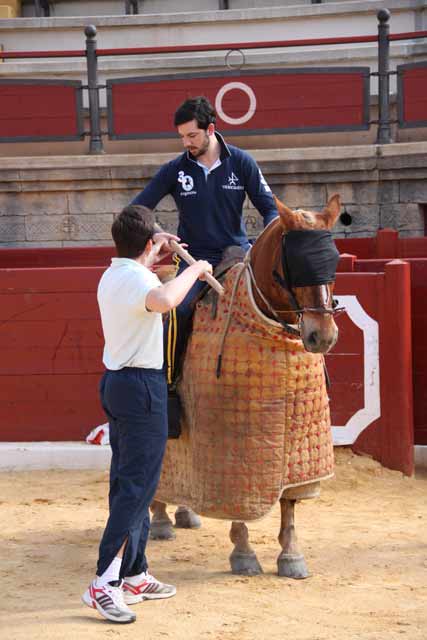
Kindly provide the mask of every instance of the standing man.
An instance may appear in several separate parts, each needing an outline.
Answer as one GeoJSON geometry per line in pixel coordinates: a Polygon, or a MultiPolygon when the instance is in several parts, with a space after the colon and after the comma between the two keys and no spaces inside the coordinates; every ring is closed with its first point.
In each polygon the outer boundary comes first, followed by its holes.
{"type": "MultiPolygon", "coordinates": [[[[205,97],[201,96],[185,101],[175,112],[174,122],[185,149],[184,153],[163,166],[143,191],[134,199],[133,204],[139,204],[154,209],[161,199],[168,194],[173,195],[179,214],[178,236],[188,245],[189,252],[197,259],[208,260],[214,267],[220,262],[224,249],[231,245],[239,245],[246,251],[250,247],[243,217],[243,206],[246,193],[263,218],[265,226],[278,215],[271,191],[255,161],[248,153],[225,143],[223,138],[215,129],[216,116],[214,108],[205,97]]],[[[167,383],[173,387],[191,324],[192,302],[204,286],[198,281],[174,313],[170,314],[165,334],[165,354],[167,362],[167,383]]],[[[183,264],[178,265],[178,275],[188,268],[183,264]]]]}
{"type": "Polygon", "coordinates": [[[167,391],[163,367],[163,338],[162,313],[167,312],[179,304],[196,281],[212,270],[210,264],[203,260],[197,261],[177,278],[163,285],[149,268],[169,252],[168,241],[177,237],[166,234],[155,234],[155,221],[153,213],[144,207],[131,205],[124,209],[111,226],[118,256],[104,273],[98,287],[98,300],[105,343],[103,360],[106,370],[100,384],[101,401],[109,421],[112,455],[110,472],[109,517],[100,545],[96,577],[82,597],[85,604],[96,609],[104,618],[119,623],[133,622],[137,617],[126,604],[134,604],[146,599],[169,598],[177,592],[174,586],[161,583],[149,574],[145,553],[149,529],[149,507],[157,487],[168,433],[167,416],[167,391]]]}

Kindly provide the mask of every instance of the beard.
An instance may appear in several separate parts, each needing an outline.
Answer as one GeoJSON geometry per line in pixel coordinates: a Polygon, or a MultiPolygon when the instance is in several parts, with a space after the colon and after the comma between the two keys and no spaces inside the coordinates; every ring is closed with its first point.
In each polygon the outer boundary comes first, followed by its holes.
{"type": "Polygon", "coordinates": [[[207,151],[209,147],[209,136],[205,133],[205,137],[202,143],[199,147],[190,147],[189,151],[195,159],[196,158],[203,156],[207,151]]]}

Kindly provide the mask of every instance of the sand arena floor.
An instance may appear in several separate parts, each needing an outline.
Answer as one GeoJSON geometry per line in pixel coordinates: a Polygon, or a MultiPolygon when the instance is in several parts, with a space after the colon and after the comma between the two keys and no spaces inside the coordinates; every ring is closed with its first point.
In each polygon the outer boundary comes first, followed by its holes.
{"type": "Polygon", "coordinates": [[[169,600],[136,604],[138,618],[135,624],[120,626],[105,622],[79,600],[93,574],[99,540],[107,514],[108,472],[55,471],[0,474],[0,517],[1,525],[0,570],[2,593],[0,612],[0,640],[93,640],[102,638],[178,640],[357,640],[427,640],[427,474],[409,478],[384,468],[368,458],[354,456],[350,451],[340,448],[337,452],[336,478],[323,483],[321,498],[298,504],[296,513],[299,542],[313,576],[303,581],[293,581],[275,576],[278,546],[279,506],[264,520],[250,525],[251,539],[265,573],[253,579],[229,574],[228,556],[231,551],[227,522],[203,519],[203,527],[197,531],[178,530],[177,540],[170,542],[150,542],[148,552],[151,572],[159,578],[177,585],[177,596],[169,600]]]}

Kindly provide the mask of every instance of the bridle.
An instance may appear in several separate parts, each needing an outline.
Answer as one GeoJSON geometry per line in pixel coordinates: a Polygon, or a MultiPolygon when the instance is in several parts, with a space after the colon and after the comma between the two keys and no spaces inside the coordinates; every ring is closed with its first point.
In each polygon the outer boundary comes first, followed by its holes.
{"type": "MultiPolygon", "coordinates": [[[[303,318],[305,313],[313,313],[336,316],[338,314],[343,312],[346,308],[340,307],[337,300],[333,298],[328,287],[328,296],[325,306],[311,307],[302,307],[299,305],[292,287],[289,283],[292,279],[290,271],[290,265],[287,264],[286,255],[286,231],[282,235],[282,247],[280,264],[283,276],[278,271],[279,265],[273,269],[272,274],[274,280],[282,289],[286,291],[292,307],[290,310],[280,310],[274,308],[264,295],[258,286],[250,261],[250,250],[247,254],[244,261],[249,273],[253,287],[273,317],[284,329],[289,334],[301,337],[301,328],[303,324],[303,318]],[[284,321],[279,314],[293,313],[297,316],[298,320],[296,327],[284,321]]],[[[327,286],[333,280],[328,282],[321,283],[327,286]]]]}
{"type": "MultiPolygon", "coordinates": [[[[299,307],[295,294],[292,287],[288,282],[292,282],[289,272],[289,267],[286,260],[286,231],[282,235],[282,242],[281,263],[283,275],[282,277],[276,268],[273,269],[272,275],[275,280],[287,293],[290,299],[293,308],[289,310],[282,310],[274,309],[257,284],[251,263],[251,249],[247,252],[241,269],[233,285],[229,307],[223,333],[221,340],[220,349],[217,362],[216,377],[219,378],[221,374],[222,358],[225,342],[231,320],[233,305],[239,284],[244,272],[248,272],[252,286],[276,322],[281,325],[285,332],[300,339],[302,334],[301,330],[304,323],[304,314],[307,313],[329,314],[334,316],[343,311],[345,307],[339,307],[338,302],[329,295],[326,304],[330,303],[330,306],[308,307],[299,307]],[[284,321],[280,316],[281,313],[293,313],[297,315],[298,320],[297,325],[292,325],[284,321]]],[[[326,381],[329,389],[329,377],[324,363],[326,381]]],[[[328,284],[334,280],[334,274],[327,282],[319,283],[321,284],[328,284]]]]}

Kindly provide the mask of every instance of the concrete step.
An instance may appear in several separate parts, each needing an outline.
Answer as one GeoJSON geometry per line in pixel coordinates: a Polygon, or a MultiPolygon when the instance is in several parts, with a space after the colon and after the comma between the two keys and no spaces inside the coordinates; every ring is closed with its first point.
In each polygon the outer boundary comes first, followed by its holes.
{"type": "Polygon", "coordinates": [[[46,469],[108,469],[111,457],[111,450],[109,446],[93,445],[82,442],[2,442],[0,446],[0,471],[24,471],[46,469]]]}

